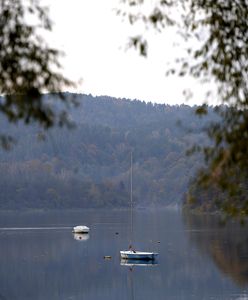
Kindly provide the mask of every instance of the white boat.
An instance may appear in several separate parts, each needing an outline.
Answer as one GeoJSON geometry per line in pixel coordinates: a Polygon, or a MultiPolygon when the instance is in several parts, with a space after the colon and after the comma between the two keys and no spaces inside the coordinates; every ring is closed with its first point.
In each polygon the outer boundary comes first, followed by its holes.
{"type": "Polygon", "coordinates": [[[157,258],[158,254],[159,253],[151,252],[146,252],[131,250],[128,250],[124,251],[120,251],[120,254],[122,259],[133,260],[139,260],[144,261],[155,260],[157,258]]]}
{"type": "Polygon", "coordinates": [[[131,230],[130,237],[131,235],[130,241],[129,250],[126,250],[120,251],[120,255],[121,259],[132,260],[149,261],[156,260],[158,253],[154,252],[147,252],[134,250],[134,249],[132,246],[133,226],[133,207],[132,188],[132,151],[131,154],[131,159],[130,178],[130,208],[131,218],[130,216],[131,223],[131,227],[130,225],[131,230]]]}
{"type": "Polygon", "coordinates": [[[75,233],[88,233],[90,229],[89,228],[89,227],[83,225],[79,225],[74,227],[73,228],[72,232],[75,233]]]}

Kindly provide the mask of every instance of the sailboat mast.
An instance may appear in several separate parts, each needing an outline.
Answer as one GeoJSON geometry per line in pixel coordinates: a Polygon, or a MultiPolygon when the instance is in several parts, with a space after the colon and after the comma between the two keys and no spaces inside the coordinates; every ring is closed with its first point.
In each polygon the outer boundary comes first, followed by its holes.
{"type": "Polygon", "coordinates": [[[130,161],[131,165],[130,170],[130,221],[131,225],[130,230],[130,243],[128,251],[120,251],[121,258],[126,259],[130,259],[135,260],[139,259],[140,260],[152,260],[154,261],[158,254],[158,253],[151,252],[147,252],[135,251],[133,247],[132,248],[133,234],[133,194],[132,196],[133,190],[133,181],[132,183],[133,177],[133,157],[132,152],[131,150],[130,157],[130,161]]]}
{"type": "Polygon", "coordinates": [[[132,169],[133,157],[132,152],[131,150],[131,155],[130,160],[131,160],[130,164],[131,162],[130,175],[130,209],[131,225],[130,223],[131,227],[130,240],[130,244],[132,247],[133,233],[133,177],[132,179],[133,175],[133,171],[132,169]]]}

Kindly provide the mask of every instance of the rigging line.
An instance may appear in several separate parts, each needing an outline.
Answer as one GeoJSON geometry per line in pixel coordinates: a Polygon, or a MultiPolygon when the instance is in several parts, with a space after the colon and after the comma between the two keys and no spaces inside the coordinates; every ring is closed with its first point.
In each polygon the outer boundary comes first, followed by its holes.
{"type": "Polygon", "coordinates": [[[130,208],[131,226],[130,231],[131,229],[130,236],[130,246],[132,246],[133,236],[133,194],[132,196],[133,192],[133,182],[132,184],[133,177],[132,179],[133,175],[133,171],[132,169],[133,157],[132,152],[131,150],[130,164],[131,162],[130,175],[130,208]]]}

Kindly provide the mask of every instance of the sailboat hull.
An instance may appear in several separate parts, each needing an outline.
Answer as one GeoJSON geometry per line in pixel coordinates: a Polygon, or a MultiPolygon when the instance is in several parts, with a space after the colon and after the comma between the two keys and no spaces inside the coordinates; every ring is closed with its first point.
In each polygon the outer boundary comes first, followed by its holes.
{"type": "Polygon", "coordinates": [[[135,260],[154,260],[157,258],[158,254],[159,253],[149,252],[133,251],[127,250],[129,251],[120,251],[120,255],[122,259],[135,260]]]}

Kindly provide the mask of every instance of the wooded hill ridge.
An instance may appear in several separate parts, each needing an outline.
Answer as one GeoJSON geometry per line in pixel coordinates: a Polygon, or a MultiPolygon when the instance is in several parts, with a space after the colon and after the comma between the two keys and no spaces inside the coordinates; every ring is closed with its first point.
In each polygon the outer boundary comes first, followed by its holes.
{"type": "MultiPolygon", "coordinates": [[[[130,152],[133,151],[133,184],[134,206],[140,207],[180,205],[188,184],[203,163],[202,157],[198,154],[187,156],[186,151],[195,144],[206,144],[208,141],[203,129],[208,123],[216,119],[212,109],[204,119],[194,114],[196,107],[191,107],[187,105],[172,105],[146,103],[138,100],[118,99],[105,96],[94,97],[90,95],[73,94],[74,98],[81,105],[70,111],[70,117],[76,124],[76,128],[72,129],[64,128],[55,128],[45,133],[46,137],[45,141],[39,141],[42,134],[37,126],[26,126],[22,124],[11,125],[5,120],[0,120],[1,132],[17,138],[18,142],[11,151],[1,150],[0,169],[0,209],[9,209],[44,208],[48,209],[69,208],[117,208],[129,206],[130,174],[130,152]]],[[[50,100],[57,95],[45,95],[50,100]]],[[[65,97],[72,97],[71,93],[65,93],[65,97]]]]}

